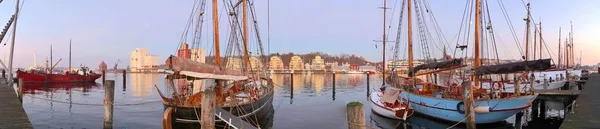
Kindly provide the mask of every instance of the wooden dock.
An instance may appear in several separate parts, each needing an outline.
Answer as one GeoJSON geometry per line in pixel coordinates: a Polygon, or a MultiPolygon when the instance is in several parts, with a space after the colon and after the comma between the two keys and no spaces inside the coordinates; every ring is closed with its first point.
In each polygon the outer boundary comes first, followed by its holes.
{"type": "Polygon", "coordinates": [[[29,129],[33,128],[25,111],[24,110],[20,101],[16,94],[14,89],[13,89],[11,85],[10,87],[5,84],[0,84],[0,129],[29,129]]]}
{"type": "Polygon", "coordinates": [[[560,128],[569,129],[592,128],[600,128],[600,118],[597,117],[600,116],[600,98],[600,83],[600,74],[595,73],[591,75],[584,86],[586,90],[582,90],[576,102],[575,113],[571,114],[567,114],[560,128]]]}

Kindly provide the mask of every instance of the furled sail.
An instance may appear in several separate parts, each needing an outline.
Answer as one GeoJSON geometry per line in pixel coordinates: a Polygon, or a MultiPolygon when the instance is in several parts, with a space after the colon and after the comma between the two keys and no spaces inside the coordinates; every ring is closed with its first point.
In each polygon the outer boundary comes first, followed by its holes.
{"type": "Polygon", "coordinates": [[[415,76],[413,75],[419,71],[419,70],[424,69],[432,69],[447,68],[455,66],[460,66],[462,62],[462,59],[451,59],[453,60],[438,62],[428,63],[420,65],[417,66],[410,69],[409,74],[410,77],[415,76]]]}
{"type": "Polygon", "coordinates": [[[479,67],[478,71],[476,71],[477,76],[478,75],[491,74],[501,74],[518,72],[523,71],[533,71],[546,70],[550,68],[551,66],[551,59],[540,59],[538,60],[524,61],[509,63],[496,65],[492,65],[479,67]]]}

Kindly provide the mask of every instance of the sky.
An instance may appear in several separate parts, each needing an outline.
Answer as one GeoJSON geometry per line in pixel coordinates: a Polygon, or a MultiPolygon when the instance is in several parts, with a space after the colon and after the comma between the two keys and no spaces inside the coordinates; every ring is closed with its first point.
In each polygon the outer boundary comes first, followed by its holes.
{"type": "MultiPolygon", "coordinates": [[[[27,67],[33,64],[34,51],[38,65],[43,65],[45,58],[49,58],[50,46],[52,44],[54,61],[63,59],[59,66],[68,66],[69,40],[72,40],[72,66],[83,64],[96,68],[102,60],[111,65],[121,59],[120,67],[126,67],[129,63],[129,53],[136,48],[148,48],[151,54],[160,56],[160,63],[170,55],[174,55],[191,10],[194,0],[174,0],[170,1],[150,0],[37,0],[21,0],[24,4],[19,17],[16,37],[14,67],[27,67]]],[[[377,7],[383,6],[383,0],[302,0],[298,1],[272,0],[267,7],[268,0],[255,0],[255,4],[261,36],[267,50],[272,53],[305,53],[318,51],[333,54],[347,53],[365,57],[368,61],[381,61],[381,44],[372,40],[381,40],[383,24],[383,11],[377,7]]],[[[594,49],[600,48],[600,40],[595,31],[600,29],[600,10],[596,9],[600,1],[593,0],[564,1],[560,0],[531,0],[531,15],[535,22],[542,21],[544,40],[553,52],[552,57],[556,58],[558,46],[558,29],[562,27],[562,37],[566,36],[572,20],[576,55],[578,59],[580,51],[584,53],[582,63],[588,65],[600,62],[600,52],[594,49]]],[[[498,3],[503,2],[520,42],[524,42],[525,23],[522,19],[526,17],[526,10],[521,0],[489,0],[490,14],[497,40],[499,54],[502,59],[519,59],[519,52],[498,3]]],[[[455,37],[458,33],[466,0],[429,0],[430,12],[434,14],[440,29],[451,48],[458,42],[455,37]]],[[[386,26],[391,26],[392,31],[388,33],[389,40],[395,40],[398,25],[401,0],[387,0],[388,10],[386,26]]],[[[4,24],[14,12],[15,0],[4,0],[0,6],[0,23],[4,24]]],[[[0,59],[7,64],[10,50],[10,34],[1,42],[8,45],[0,45],[0,59]]],[[[442,48],[430,45],[432,56],[440,57],[442,48]]],[[[416,58],[421,58],[420,45],[414,44],[416,58]]],[[[222,25],[227,24],[222,11],[220,15],[222,25]]],[[[208,43],[212,41],[209,31],[206,38],[208,43]]],[[[222,35],[227,32],[227,28],[220,28],[222,35]]],[[[405,35],[399,43],[406,44],[405,35]]],[[[210,21],[213,17],[207,16],[204,21],[210,21]]],[[[388,43],[386,47],[391,48],[394,43],[388,43]]],[[[208,5],[206,11],[213,9],[208,5]]],[[[419,36],[413,31],[414,38],[419,36]]],[[[221,9],[224,5],[218,4],[221,9]]],[[[227,36],[222,36],[223,41],[227,36]]],[[[419,43],[415,38],[414,43],[419,43]]],[[[413,27],[415,32],[417,27],[413,27]]]]}

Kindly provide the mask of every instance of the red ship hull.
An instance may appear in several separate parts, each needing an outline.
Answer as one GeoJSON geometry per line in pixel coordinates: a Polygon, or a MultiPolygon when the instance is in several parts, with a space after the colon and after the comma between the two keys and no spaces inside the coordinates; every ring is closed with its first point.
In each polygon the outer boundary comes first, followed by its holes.
{"type": "Polygon", "coordinates": [[[85,82],[93,82],[97,79],[101,77],[103,75],[98,74],[88,75],[76,75],[56,74],[42,74],[30,73],[19,71],[17,71],[17,78],[22,78],[24,82],[31,83],[64,83],[85,82]]]}

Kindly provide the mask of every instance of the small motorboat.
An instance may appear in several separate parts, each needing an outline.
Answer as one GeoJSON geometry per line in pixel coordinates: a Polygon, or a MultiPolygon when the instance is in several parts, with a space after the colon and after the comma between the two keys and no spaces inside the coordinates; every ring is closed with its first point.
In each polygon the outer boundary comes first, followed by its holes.
{"type": "Polygon", "coordinates": [[[396,88],[390,87],[384,87],[386,88],[381,88],[381,91],[375,91],[371,93],[370,97],[371,103],[371,107],[373,112],[382,116],[393,119],[405,120],[409,117],[414,113],[414,111],[410,106],[408,102],[403,102],[403,101],[398,99],[398,98],[400,94],[401,90],[396,88]]]}

